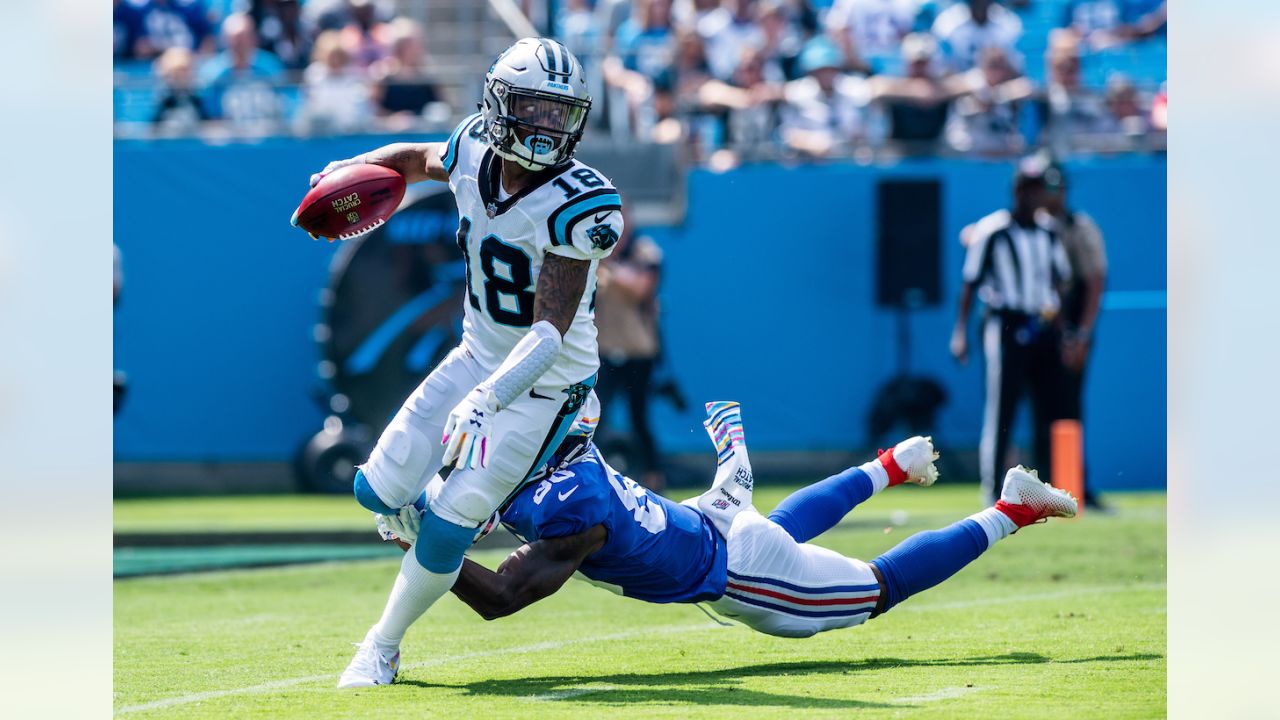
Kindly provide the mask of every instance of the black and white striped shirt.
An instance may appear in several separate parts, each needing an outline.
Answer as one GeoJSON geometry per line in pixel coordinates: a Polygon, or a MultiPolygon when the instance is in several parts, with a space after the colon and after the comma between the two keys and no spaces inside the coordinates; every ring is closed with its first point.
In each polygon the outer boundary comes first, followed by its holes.
{"type": "Polygon", "coordinates": [[[999,210],[976,222],[969,243],[963,271],[964,281],[977,287],[978,296],[987,307],[996,311],[1015,311],[1034,315],[1055,314],[1061,305],[1057,287],[1071,276],[1070,264],[1065,249],[1056,234],[1047,226],[1038,222],[1029,228],[1015,223],[1008,210],[999,210]]]}

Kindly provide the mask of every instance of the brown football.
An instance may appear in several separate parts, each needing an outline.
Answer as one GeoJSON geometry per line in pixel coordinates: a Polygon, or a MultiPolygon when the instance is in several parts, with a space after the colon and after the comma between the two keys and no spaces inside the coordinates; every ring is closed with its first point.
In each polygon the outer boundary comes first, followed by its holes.
{"type": "Polygon", "coordinates": [[[314,235],[348,241],[385,223],[398,207],[405,193],[406,183],[402,175],[391,169],[375,164],[357,164],[341,168],[323,177],[305,196],[296,211],[296,225],[314,235]]]}

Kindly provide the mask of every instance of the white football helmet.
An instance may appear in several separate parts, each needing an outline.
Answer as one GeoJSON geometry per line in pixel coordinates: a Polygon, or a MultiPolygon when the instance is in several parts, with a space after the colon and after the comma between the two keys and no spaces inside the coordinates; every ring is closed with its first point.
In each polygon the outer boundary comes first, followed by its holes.
{"type": "Polygon", "coordinates": [[[547,38],[525,38],[518,41],[499,56],[488,70],[481,107],[492,148],[496,154],[531,170],[538,170],[563,164],[571,159],[582,134],[591,103],[582,66],[563,44],[547,38]]]}
{"type": "Polygon", "coordinates": [[[548,476],[572,463],[586,453],[592,446],[592,442],[601,414],[601,406],[595,391],[591,390],[580,408],[573,424],[564,439],[554,452],[546,464],[532,472],[526,483],[532,483],[548,476]]]}

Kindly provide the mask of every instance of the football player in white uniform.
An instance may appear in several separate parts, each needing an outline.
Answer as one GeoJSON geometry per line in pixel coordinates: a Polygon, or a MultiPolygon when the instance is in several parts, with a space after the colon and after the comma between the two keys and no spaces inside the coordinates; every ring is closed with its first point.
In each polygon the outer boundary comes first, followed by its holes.
{"type": "Polygon", "coordinates": [[[396,143],[329,165],[311,181],[350,163],[374,163],[398,170],[410,183],[429,179],[449,183],[461,215],[457,238],[466,262],[463,340],[408,398],[355,476],[355,495],[364,507],[384,515],[424,511],[415,551],[407,554],[381,619],[368,632],[338,687],[362,687],[390,683],[399,665],[399,645],[408,627],[453,585],[478,527],[543,465],[560,444],[594,383],[599,363],[592,303],[598,261],[609,254],[623,230],[620,196],[605,176],[573,158],[591,105],[582,66],[566,48],[555,40],[524,38],[500,55],[488,71],[480,112],[465,119],[445,143],[396,143]],[[423,489],[436,472],[449,462],[456,466],[439,495],[427,503],[423,489]]]}

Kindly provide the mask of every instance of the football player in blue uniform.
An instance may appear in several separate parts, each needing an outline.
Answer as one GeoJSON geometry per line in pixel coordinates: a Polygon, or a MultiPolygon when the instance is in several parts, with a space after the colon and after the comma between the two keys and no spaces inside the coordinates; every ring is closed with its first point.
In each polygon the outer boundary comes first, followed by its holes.
{"type": "MultiPolygon", "coordinates": [[[[609,466],[590,439],[595,420],[590,414],[598,407],[589,400],[573,429],[539,482],[532,483],[501,510],[501,523],[524,542],[494,572],[467,559],[452,591],[486,620],[509,615],[556,591],[575,573],[625,596],[656,603],[707,603],[714,611],[769,635],[804,638],[823,631],[854,626],[945,580],[1015,530],[1051,517],[1073,517],[1078,505],[1071,495],[1039,481],[1035,472],[1017,466],[1006,473],[1001,498],[994,506],[942,529],[915,534],[868,564],[807,542],[834,526],[854,507],[886,488],[906,482],[928,487],[937,480],[936,453],[929,438],[914,436],[866,463],[792,493],[766,518],[751,506],[753,477],[745,443],[739,405],[731,402],[708,403],[705,426],[718,450],[718,471],[710,491],[679,504],[645,489],[609,466]]],[[[443,483],[437,476],[428,487],[429,496],[443,483]]],[[[384,525],[384,538],[396,534],[384,525]]],[[[395,528],[412,536],[413,528],[395,528]]],[[[485,527],[497,525],[496,514],[485,527]]]]}

